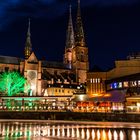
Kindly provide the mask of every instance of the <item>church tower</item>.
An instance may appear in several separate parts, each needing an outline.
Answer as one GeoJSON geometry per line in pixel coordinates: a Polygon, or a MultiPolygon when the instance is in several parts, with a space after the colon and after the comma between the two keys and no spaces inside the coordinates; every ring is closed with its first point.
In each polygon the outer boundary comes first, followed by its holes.
{"type": "Polygon", "coordinates": [[[74,34],[73,26],[71,12],[71,6],[70,4],[69,11],[69,19],[67,31],[66,40],[65,52],[64,57],[64,65],[65,63],[68,67],[69,68],[71,69],[72,67],[72,49],[74,46],[75,45],[74,34]]]}
{"type": "Polygon", "coordinates": [[[75,46],[72,51],[72,64],[73,68],[76,72],[77,78],[77,82],[84,83],[86,82],[87,76],[87,71],[89,70],[88,53],[88,49],[86,45],[84,33],[82,22],[80,6],[80,0],[78,0],[78,4],[77,15],[75,29],[75,46]]]}
{"type": "Polygon", "coordinates": [[[28,59],[32,52],[32,48],[31,39],[30,26],[30,18],[29,20],[28,27],[27,36],[26,40],[25,47],[24,51],[25,59],[28,59]]]}

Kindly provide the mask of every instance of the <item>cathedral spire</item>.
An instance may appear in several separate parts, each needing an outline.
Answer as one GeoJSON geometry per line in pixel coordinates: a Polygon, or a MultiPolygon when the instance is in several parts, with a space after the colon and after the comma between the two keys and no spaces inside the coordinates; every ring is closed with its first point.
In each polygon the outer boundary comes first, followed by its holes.
{"type": "Polygon", "coordinates": [[[72,19],[71,10],[71,6],[70,4],[69,11],[69,18],[67,31],[66,38],[65,55],[64,53],[64,64],[66,64],[71,70],[72,66],[72,49],[74,48],[75,44],[74,33],[72,19]]]}
{"type": "Polygon", "coordinates": [[[74,46],[75,41],[74,40],[74,33],[72,20],[71,9],[71,4],[69,7],[69,19],[67,32],[66,41],[66,48],[73,48],[74,46]]]}
{"type": "Polygon", "coordinates": [[[78,4],[77,15],[76,23],[75,32],[75,38],[76,46],[80,46],[85,47],[86,43],[85,44],[85,39],[84,34],[82,21],[81,14],[80,4],[80,0],[78,0],[78,4]]]}
{"type": "Polygon", "coordinates": [[[27,36],[25,46],[25,51],[24,49],[25,53],[25,59],[29,59],[27,58],[31,55],[32,49],[31,39],[30,26],[30,20],[29,18],[28,27],[27,36]]]}

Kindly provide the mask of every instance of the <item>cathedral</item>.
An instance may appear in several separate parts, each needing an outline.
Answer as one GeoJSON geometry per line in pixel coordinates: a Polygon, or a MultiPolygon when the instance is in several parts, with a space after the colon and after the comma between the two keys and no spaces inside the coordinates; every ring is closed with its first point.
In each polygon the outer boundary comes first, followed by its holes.
{"type": "Polygon", "coordinates": [[[63,57],[63,61],[62,63],[58,62],[44,61],[40,60],[39,61],[35,54],[36,53],[32,51],[32,45],[30,27],[30,19],[28,25],[27,36],[25,44],[24,52],[25,58],[21,58],[6,56],[0,56],[0,71],[2,72],[15,70],[20,72],[27,80],[30,85],[30,92],[25,91],[24,95],[22,96],[21,97],[22,102],[19,102],[19,97],[17,100],[16,97],[7,97],[4,95],[5,97],[2,97],[2,101],[5,102],[9,99],[13,99],[16,100],[16,105],[18,101],[18,105],[23,107],[26,103],[28,109],[28,104],[29,100],[28,97],[32,97],[33,103],[32,101],[33,106],[37,106],[36,102],[39,102],[39,104],[46,104],[47,100],[56,101],[65,101],[63,102],[70,100],[73,96],[74,93],[82,93],[85,91],[85,87],[87,71],[89,70],[88,53],[88,47],[87,49],[84,33],[82,22],[80,6],[80,0],[78,0],[78,4],[76,22],[76,24],[73,28],[73,24],[71,12],[71,5],[69,8],[69,15],[68,26],[66,34],[66,41],[64,53],[63,57]]]}

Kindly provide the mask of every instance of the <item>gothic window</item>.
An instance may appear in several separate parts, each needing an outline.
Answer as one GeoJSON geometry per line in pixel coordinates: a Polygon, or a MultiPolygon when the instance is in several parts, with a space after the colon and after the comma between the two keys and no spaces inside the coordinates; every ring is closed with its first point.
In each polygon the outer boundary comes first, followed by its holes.
{"type": "Polygon", "coordinates": [[[84,51],[82,50],[80,54],[80,61],[83,62],[85,61],[84,56],[84,51]]]}

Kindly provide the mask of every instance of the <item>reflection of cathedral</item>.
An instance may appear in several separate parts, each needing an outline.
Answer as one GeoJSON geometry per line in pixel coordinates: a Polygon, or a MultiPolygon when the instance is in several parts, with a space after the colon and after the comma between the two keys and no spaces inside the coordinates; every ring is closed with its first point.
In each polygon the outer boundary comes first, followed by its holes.
{"type": "Polygon", "coordinates": [[[29,22],[27,36],[24,52],[25,54],[25,59],[18,58],[14,57],[4,56],[0,56],[0,72],[16,70],[20,71],[28,81],[30,84],[30,88],[31,88],[29,93],[25,93],[26,96],[34,96],[34,97],[38,96],[49,97],[47,96],[56,97],[64,97],[64,99],[67,99],[67,97],[72,97],[73,93],[77,92],[77,90],[82,91],[84,88],[83,84],[84,85],[86,81],[86,74],[88,70],[89,66],[88,59],[88,49],[86,45],[85,40],[82,22],[80,8],[80,0],[78,0],[78,6],[76,23],[75,27],[76,27],[74,32],[71,13],[71,8],[70,6],[69,13],[69,19],[66,39],[66,43],[64,57],[64,62],[61,63],[57,62],[51,62],[38,60],[38,59],[35,54],[32,50],[31,36],[30,29],[30,19],[29,22]]]}

